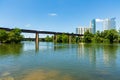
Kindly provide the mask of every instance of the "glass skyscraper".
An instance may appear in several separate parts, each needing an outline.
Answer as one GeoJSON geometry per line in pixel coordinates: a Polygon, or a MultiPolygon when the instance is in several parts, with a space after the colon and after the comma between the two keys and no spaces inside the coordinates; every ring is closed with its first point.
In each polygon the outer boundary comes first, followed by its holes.
{"type": "Polygon", "coordinates": [[[90,22],[90,26],[92,29],[92,33],[95,34],[96,32],[96,20],[94,19],[90,22]]]}

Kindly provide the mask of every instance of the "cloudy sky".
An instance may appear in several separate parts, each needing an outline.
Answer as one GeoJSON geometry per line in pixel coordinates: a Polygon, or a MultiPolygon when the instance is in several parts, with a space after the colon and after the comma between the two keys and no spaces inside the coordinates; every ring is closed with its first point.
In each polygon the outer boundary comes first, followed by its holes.
{"type": "MultiPolygon", "coordinates": [[[[116,17],[117,27],[120,27],[120,0],[0,0],[0,26],[4,27],[13,28],[15,27],[27,29],[44,30],[52,31],[67,32],[75,32],[76,27],[83,26],[88,26],[91,20],[95,18],[99,20],[102,19],[116,17]]],[[[98,28],[99,29],[100,25],[98,28]]]]}

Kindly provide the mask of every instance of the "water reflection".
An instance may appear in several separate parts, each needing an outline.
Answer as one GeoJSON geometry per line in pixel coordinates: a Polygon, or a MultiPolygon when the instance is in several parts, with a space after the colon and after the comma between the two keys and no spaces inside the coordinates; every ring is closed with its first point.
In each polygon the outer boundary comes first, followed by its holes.
{"type": "Polygon", "coordinates": [[[27,42],[23,42],[24,44],[24,51],[35,51],[35,53],[38,53],[42,51],[51,50],[58,51],[56,50],[61,50],[69,48],[72,48],[71,46],[73,45],[71,44],[64,44],[60,43],[62,44],[58,43],[46,42],[38,42],[40,43],[25,41],[27,42]]]}
{"type": "Polygon", "coordinates": [[[23,44],[1,44],[0,47],[0,56],[10,55],[14,55],[17,56],[21,54],[23,50],[23,44]]]}
{"type": "Polygon", "coordinates": [[[79,44],[78,49],[78,56],[79,58],[85,60],[83,59],[87,60],[92,64],[96,65],[96,63],[100,63],[100,60],[102,62],[103,61],[106,66],[109,65],[115,65],[116,59],[116,53],[118,52],[116,52],[118,48],[118,45],[116,44],[87,44],[81,43],[83,44],[79,44]]]}
{"type": "Polygon", "coordinates": [[[36,53],[39,52],[39,42],[35,42],[35,49],[36,53]]]}
{"type": "Polygon", "coordinates": [[[89,63],[96,64],[96,51],[95,47],[90,44],[81,43],[80,45],[79,43],[78,50],[78,57],[84,60],[85,59],[87,59],[89,61],[91,62],[89,63]]]}
{"type": "Polygon", "coordinates": [[[60,50],[64,50],[62,49],[68,48],[69,45],[67,44],[54,44],[54,51],[60,50]]]}
{"type": "Polygon", "coordinates": [[[103,53],[104,64],[105,63],[107,65],[113,65],[114,67],[116,60],[116,54],[118,47],[117,45],[111,45],[113,44],[109,45],[104,45],[103,50],[104,55],[103,53]]]}

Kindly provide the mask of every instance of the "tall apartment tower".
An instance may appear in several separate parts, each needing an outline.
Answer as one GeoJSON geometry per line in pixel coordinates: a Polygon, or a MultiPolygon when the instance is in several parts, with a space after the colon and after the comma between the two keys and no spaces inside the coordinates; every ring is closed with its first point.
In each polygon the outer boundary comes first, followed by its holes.
{"type": "Polygon", "coordinates": [[[115,19],[117,18],[111,18],[109,19],[105,19],[103,22],[103,32],[105,30],[116,29],[116,23],[115,19]]]}
{"type": "Polygon", "coordinates": [[[90,26],[92,29],[92,33],[95,34],[96,32],[96,20],[94,19],[90,22],[90,26]]]}

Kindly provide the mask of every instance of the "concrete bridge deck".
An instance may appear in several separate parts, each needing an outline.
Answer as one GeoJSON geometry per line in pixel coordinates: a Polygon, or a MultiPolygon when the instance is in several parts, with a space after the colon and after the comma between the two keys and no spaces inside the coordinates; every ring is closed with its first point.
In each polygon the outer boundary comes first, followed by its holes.
{"type": "MultiPolygon", "coordinates": [[[[64,34],[74,36],[83,36],[83,34],[76,34],[72,33],[60,32],[48,31],[44,31],[32,30],[25,29],[21,29],[20,28],[21,32],[26,33],[32,33],[45,34],[50,34],[59,35],[64,34]]],[[[0,27],[0,29],[8,31],[10,31],[14,29],[0,27]]]]}

